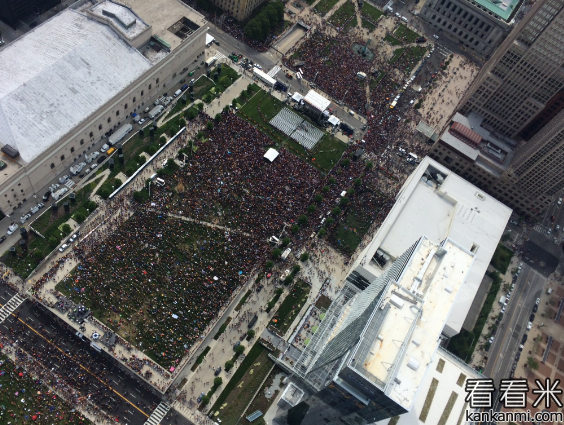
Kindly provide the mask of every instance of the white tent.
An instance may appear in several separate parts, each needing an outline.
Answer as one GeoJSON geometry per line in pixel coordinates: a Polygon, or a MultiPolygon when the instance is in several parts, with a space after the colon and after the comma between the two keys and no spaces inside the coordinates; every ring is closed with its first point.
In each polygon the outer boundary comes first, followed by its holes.
{"type": "Polygon", "coordinates": [[[297,102],[301,101],[303,98],[303,97],[300,93],[296,92],[295,92],[292,97],[292,101],[293,100],[297,102]]]}
{"type": "Polygon", "coordinates": [[[310,90],[305,97],[304,100],[315,108],[321,111],[325,111],[330,105],[331,101],[327,99],[318,93],[313,90],[310,90]]]}
{"type": "Polygon", "coordinates": [[[336,126],[340,124],[340,120],[335,116],[332,115],[328,120],[328,122],[334,126],[336,126]]]}
{"type": "Polygon", "coordinates": [[[211,44],[214,40],[215,38],[211,35],[208,33],[206,35],[206,45],[207,45],[211,44]]]}
{"type": "Polygon", "coordinates": [[[272,162],[276,159],[279,154],[279,152],[272,148],[270,148],[263,157],[267,159],[271,162],[272,162]]]}

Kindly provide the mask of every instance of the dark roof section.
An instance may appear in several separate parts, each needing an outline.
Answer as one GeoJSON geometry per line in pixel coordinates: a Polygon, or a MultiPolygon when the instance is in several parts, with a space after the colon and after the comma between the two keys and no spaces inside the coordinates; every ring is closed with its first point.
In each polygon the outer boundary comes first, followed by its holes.
{"type": "Polygon", "coordinates": [[[18,150],[15,149],[11,146],[7,144],[1,148],[1,151],[7,155],[11,158],[14,159],[18,157],[20,155],[18,150]]]}
{"type": "Polygon", "coordinates": [[[366,289],[377,277],[361,266],[359,266],[348,276],[346,280],[362,290],[366,289]]]}
{"type": "Polygon", "coordinates": [[[456,122],[450,127],[449,131],[452,135],[464,142],[476,148],[482,141],[482,137],[478,134],[472,130],[462,124],[458,122],[456,122]]]}

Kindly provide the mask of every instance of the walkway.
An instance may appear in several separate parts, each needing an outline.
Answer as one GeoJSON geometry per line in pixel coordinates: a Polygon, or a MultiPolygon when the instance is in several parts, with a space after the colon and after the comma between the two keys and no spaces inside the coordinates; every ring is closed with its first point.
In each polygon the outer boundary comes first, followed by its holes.
{"type": "MultiPolygon", "coordinates": [[[[201,221],[191,218],[171,213],[167,213],[168,217],[176,218],[184,221],[196,223],[205,226],[223,230],[232,233],[236,233],[251,237],[254,235],[242,231],[236,230],[226,227],[207,222],[201,221]]],[[[150,209],[148,210],[156,212],[155,210],[150,209]]]]}

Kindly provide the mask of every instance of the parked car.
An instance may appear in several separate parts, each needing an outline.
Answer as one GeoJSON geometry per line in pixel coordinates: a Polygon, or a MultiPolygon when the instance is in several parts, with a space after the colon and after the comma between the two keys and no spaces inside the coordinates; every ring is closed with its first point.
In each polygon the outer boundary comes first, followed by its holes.
{"type": "Polygon", "coordinates": [[[52,192],[48,191],[43,195],[42,199],[45,201],[48,201],[51,195],[51,193],[52,192]]]}
{"type": "MultiPolygon", "coordinates": [[[[234,344],[233,348],[235,349],[236,348],[241,344],[240,341],[238,341],[234,344]]],[[[245,337],[245,334],[243,334],[243,337],[245,337]]]]}
{"type": "Polygon", "coordinates": [[[532,326],[532,322],[528,322],[527,326],[527,330],[531,330],[532,326]]]}
{"type": "Polygon", "coordinates": [[[487,341],[491,344],[494,342],[494,336],[493,336],[487,341]]]}
{"type": "Polygon", "coordinates": [[[202,392],[197,399],[197,402],[200,403],[205,395],[205,392],[202,392]]]}
{"type": "Polygon", "coordinates": [[[70,177],[69,175],[65,175],[59,178],[59,182],[60,184],[64,184],[70,177]]]}
{"type": "Polygon", "coordinates": [[[533,307],[533,313],[536,313],[538,309],[538,305],[536,303],[533,307]]]}
{"type": "Polygon", "coordinates": [[[540,303],[540,298],[537,298],[536,301],[536,302],[537,307],[540,303]]]}
{"type": "Polygon", "coordinates": [[[10,235],[14,233],[19,227],[20,226],[15,223],[12,223],[9,227],[7,231],[7,234],[10,235]]]}
{"type": "Polygon", "coordinates": [[[62,252],[66,250],[67,249],[69,245],[67,244],[63,244],[59,249],[60,252],[62,252]]]}
{"type": "Polygon", "coordinates": [[[37,205],[39,208],[40,209],[44,207],[45,205],[42,203],[38,203],[37,205]]]}
{"type": "Polygon", "coordinates": [[[519,352],[518,352],[515,357],[515,361],[518,361],[520,358],[521,353],[519,352]]]}
{"type": "Polygon", "coordinates": [[[78,237],[78,233],[74,233],[76,234],[73,234],[69,240],[69,242],[73,243],[78,237]]]}
{"type": "Polygon", "coordinates": [[[102,157],[101,155],[99,159],[98,157],[97,164],[98,164],[102,163],[106,158],[105,154],[104,156],[103,154],[102,157]]]}
{"type": "Polygon", "coordinates": [[[0,245],[2,243],[6,240],[6,236],[2,236],[1,238],[0,236],[0,245]]]}
{"type": "Polygon", "coordinates": [[[36,205],[37,206],[33,206],[30,211],[31,216],[32,215],[38,212],[39,211],[39,207],[36,205]]]}
{"type": "Polygon", "coordinates": [[[215,370],[214,375],[214,376],[218,376],[221,373],[222,369],[223,368],[219,367],[215,370]]]}
{"type": "Polygon", "coordinates": [[[29,214],[26,214],[20,218],[21,225],[22,224],[24,224],[31,216],[31,214],[27,213],[29,214]]]}
{"type": "Polygon", "coordinates": [[[104,144],[100,150],[101,154],[102,153],[108,152],[106,151],[108,150],[110,146],[108,144],[104,144]]]}
{"type": "Polygon", "coordinates": [[[522,344],[523,344],[527,341],[528,335],[526,334],[524,334],[522,338],[522,344]]]}
{"type": "Polygon", "coordinates": [[[141,118],[143,119],[139,120],[138,124],[140,125],[144,124],[147,120],[147,118],[141,118]]]}

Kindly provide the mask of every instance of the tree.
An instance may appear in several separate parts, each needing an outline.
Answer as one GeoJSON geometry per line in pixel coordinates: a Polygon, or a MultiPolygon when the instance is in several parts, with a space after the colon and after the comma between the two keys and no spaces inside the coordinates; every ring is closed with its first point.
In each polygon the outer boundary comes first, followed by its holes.
{"type": "Polygon", "coordinates": [[[307,252],[303,252],[305,253],[302,253],[300,257],[300,261],[305,262],[309,259],[309,254],[307,252]]]}
{"type": "Polygon", "coordinates": [[[166,143],[166,138],[165,136],[161,136],[159,139],[159,144],[162,145],[166,143]]]}
{"type": "Polygon", "coordinates": [[[205,134],[204,135],[203,131],[199,131],[196,136],[196,137],[198,140],[202,140],[204,138],[205,134]]]}
{"type": "Polygon", "coordinates": [[[318,233],[318,236],[322,238],[323,237],[326,235],[326,230],[325,228],[321,228],[318,233]]]}
{"type": "MultiPolygon", "coordinates": [[[[73,217],[77,223],[78,222],[79,224],[83,222],[86,218],[84,214],[78,212],[74,214],[73,217]]],[[[58,242],[54,245],[56,246],[58,243],[58,242]]]]}
{"type": "Polygon", "coordinates": [[[45,256],[42,251],[43,250],[35,250],[32,255],[35,260],[39,262],[40,261],[45,257],[45,256]]]}
{"type": "Polygon", "coordinates": [[[371,169],[373,166],[373,162],[371,161],[367,161],[365,164],[366,169],[371,169]]]}
{"type": "Polygon", "coordinates": [[[271,255],[273,259],[277,259],[281,257],[282,251],[279,249],[274,249],[271,254],[271,255]]]}
{"type": "Polygon", "coordinates": [[[351,189],[348,189],[347,194],[350,195],[354,195],[355,191],[353,188],[349,188],[351,189]]]}
{"type": "Polygon", "coordinates": [[[316,211],[317,207],[316,205],[312,204],[308,206],[307,211],[310,214],[312,214],[316,211]]]}
{"type": "Polygon", "coordinates": [[[235,353],[239,354],[239,355],[244,353],[245,349],[246,349],[245,346],[244,346],[240,344],[241,345],[239,345],[234,349],[235,353]]]}
{"type": "Polygon", "coordinates": [[[362,183],[362,182],[361,178],[356,178],[354,181],[354,185],[356,186],[360,186],[362,183]]]}
{"type": "Polygon", "coordinates": [[[307,223],[308,221],[308,219],[306,215],[303,214],[298,217],[298,223],[301,225],[303,225],[307,223]]]}
{"type": "Polygon", "coordinates": [[[59,240],[53,236],[50,236],[48,239],[48,244],[53,248],[54,248],[59,244],[59,240]]]}
{"type": "MultiPolygon", "coordinates": [[[[112,192],[110,188],[104,186],[98,190],[98,195],[104,199],[108,199],[112,192]]],[[[130,168],[127,168],[126,171],[126,175],[131,176],[136,170],[136,168],[134,166],[132,169],[132,172],[130,168]],[[130,171],[130,174],[128,174],[128,171],[130,171]]]]}
{"type": "Polygon", "coordinates": [[[72,231],[72,229],[70,225],[66,223],[62,225],[61,230],[62,232],[65,236],[71,233],[72,231]]]}
{"type": "Polygon", "coordinates": [[[321,194],[316,194],[314,200],[315,198],[315,202],[319,204],[320,203],[323,201],[323,198],[321,194]]]}
{"type": "Polygon", "coordinates": [[[340,201],[340,204],[345,205],[349,202],[349,198],[347,197],[342,197],[340,201]]]}
{"type": "Polygon", "coordinates": [[[198,113],[197,113],[196,109],[195,109],[191,107],[184,113],[184,115],[187,119],[192,120],[196,118],[198,113]]]}
{"type": "Polygon", "coordinates": [[[207,104],[211,103],[212,99],[212,97],[210,93],[206,93],[202,98],[203,102],[205,102],[207,104]]]}
{"type": "Polygon", "coordinates": [[[300,229],[299,225],[295,224],[291,227],[292,234],[293,233],[297,233],[300,229]]]}
{"type": "Polygon", "coordinates": [[[291,241],[290,238],[286,237],[282,239],[282,246],[286,247],[286,246],[290,244],[291,241]]]}
{"type": "Polygon", "coordinates": [[[334,185],[336,183],[336,179],[334,177],[330,177],[329,179],[329,183],[332,185],[334,185]]]}
{"type": "Polygon", "coordinates": [[[146,150],[146,153],[152,156],[153,155],[158,151],[159,147],[159,146],[155,144],[151,144],[146,150]]]}
{"type": "Polygon", "coordinates": [[[221,377],[218,377],[214,378],[214,384],[213,384],[216,388],[220,386],[221,384],[222,386],[223,381],[221,377]]]}
{"type": "Polygon", "coordinates": [[[328,226],[329,226],[333,224],[334,223],[334,219],[332,217],[328,217],[326,220],[327,227],[328,226]]]}
{"type": "Polygon", "coordinates": [[[247,340],[251,340],[255,335],[256,334],[255,330],[251,329],[247,331],[247,340]]]}
{"type": "Polygon", "coordinates": [[[220,113],[217,113],[214,118],[214,119],[217,123],[221,122],[223,117],[222,116],[220,113]]]}
{"type": "Polygon", "coordinates": [[[225,365],[225,370],[226,372],[232,369],[234,365],[234,362],[232,360],[228,360],[227,362],[226,360],[224,367],[225,365]]]}
{"type": "Polygon", "coordinates": [[[224,113],[228,113],[229,111],[229,107],[230,109],[229,105],[226,105],[223,109],[223,111],[224,113]]]}
{"type": "Polygon", "coordinates": [[[269,260],[265,263],[265,268],[266,270],[270,270],[272,269],[274,265],[273,261],[269,260]]]}
{"type": "Polygon", "coordinates": [[[197,109],[201,111],[204,109],[204,104],[201,102],[200,102],[196,104],[197,109]]]}
{"type": "Polygon", "coordinates": [[[344,159],[342,162],[342,164],[344,167],[348,167],[349,166],[351,161],[349,160],[351,159],[346,158],[348,159],[344,159]]]}
{"type": "Polygon", "coordinates": [[[202,402],[200,402],[204,405],[208,405],[210,401],[210,397],[208,395],[204,395],[202,399],[202,402]]]}
{"type": "Polygon", "coordinates": [[[341,209],[339,207],[335,207],[332,211],[332,214],[336,216],[340,214],[341,213],[341,209]]]}
{"type": "Polygon", "coordinates": [[[206,125],[207,130],[213,130],[214,126],[214,123],[211,121],[209,121],[206,125]]]}
{"type": "Polygon", "coordinates": [[[534,371],[538,370],[539,366],[539,363],[533,357],[529,356],[528,358],[527,356],[527,363],[526,363],[529,368],[534,371]]]}
{"type": "Polygon", "coordinates": [[[329,186],[325,186],[322,188],[322,192],[325,193],[329,192],[330,188],[329,186]]]}

